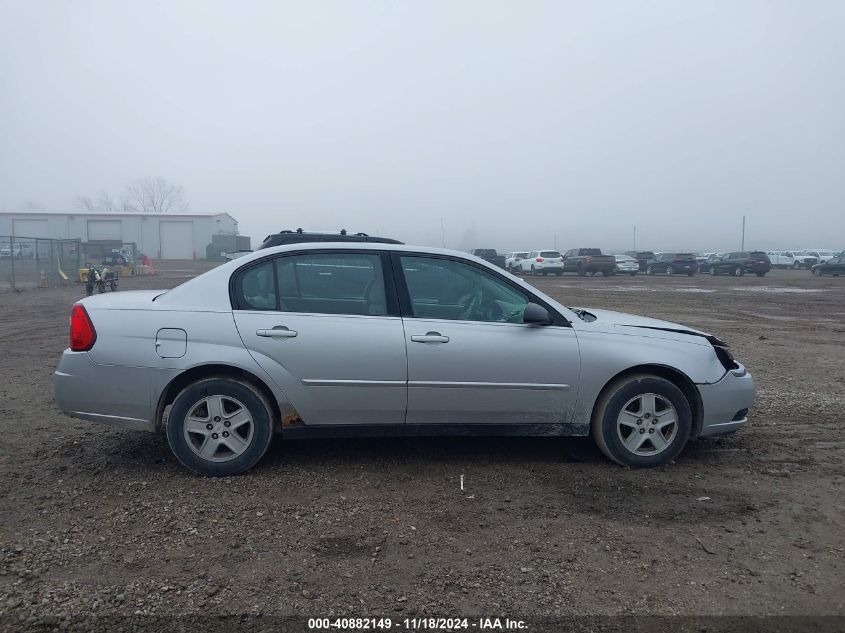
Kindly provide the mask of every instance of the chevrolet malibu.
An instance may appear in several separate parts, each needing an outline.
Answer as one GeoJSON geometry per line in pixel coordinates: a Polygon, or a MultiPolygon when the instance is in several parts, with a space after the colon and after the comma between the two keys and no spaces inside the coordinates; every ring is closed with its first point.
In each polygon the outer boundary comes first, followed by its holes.
{"type": "Polygon", "coordinates": [[[55,373],[55,400],[65,414],[118,427],[164,433],[175,456],[185,467],[205,475],[233,475],[251,468],[263,457],[275,433],[287,438],[365,435],[591,435],[606,457],[628,467],[661,466],[676,457],[691,438],[732,433],[744,425],[755,394],[752,377],[720,340],[706,333],[669,322],[608,311],[565,306],[516,277],[473,256],[446,250],[390,244],[322,243],[273,247],[230,261],[171,290],[111,293],[84,298],[70,310],[70,343],[55,373]]]}

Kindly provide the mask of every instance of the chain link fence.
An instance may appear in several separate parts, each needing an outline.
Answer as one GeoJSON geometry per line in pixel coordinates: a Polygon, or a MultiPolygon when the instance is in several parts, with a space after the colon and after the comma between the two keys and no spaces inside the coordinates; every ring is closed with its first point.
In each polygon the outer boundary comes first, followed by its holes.
{"type": "Polygon", "coordinates": [[[0,236],[0,290],[15,290],[39,287],[57,287],[78,281],[78,271],[82,263],[82,245],[79,239],[51,239],[16,236],[0,236]]]}

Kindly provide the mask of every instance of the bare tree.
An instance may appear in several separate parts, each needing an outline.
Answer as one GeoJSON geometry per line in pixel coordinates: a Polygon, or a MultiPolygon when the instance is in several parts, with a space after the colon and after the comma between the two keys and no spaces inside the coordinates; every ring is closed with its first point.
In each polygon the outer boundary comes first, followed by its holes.
{"type": "Polygon", "coordinates": [[[86,196],[79,196],[76,200],[76,206],[79,210],[91,212],[108,213],[116,213],[125,210],[125,202],[120,203],[116,202],[106,190],[101,190],[96,200],[86,196]]]}
{"type": "Polygon", "coordinates": [[[174,184],[161,177],[146,177],[138,180],[127,186],[125,197],[125,207],[127,211],[142,213],[162,213],[183,212],[189,208],[184,198],[184,191],[182,187],[174,184]]]}

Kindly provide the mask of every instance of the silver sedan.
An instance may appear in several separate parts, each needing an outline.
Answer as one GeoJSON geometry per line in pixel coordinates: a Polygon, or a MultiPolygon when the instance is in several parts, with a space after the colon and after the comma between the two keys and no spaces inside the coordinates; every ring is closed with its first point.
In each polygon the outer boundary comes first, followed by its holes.
{"type": "Polygon", "coordinates": [[[753,378],[731,355],[725,343],[703,332],[668,322],[602,310],[566,307],[519,279],[473,256],[446,250],[390,244],[324,243],[290,245],[262,250],[224,264],[169,291],[132,291],[87,297],[72,307],[70,343],[55,373],[55,400],[66,415],[149,432],[165,431],[174,455],[188,468],[206,475],[232,475],[249,469],[263,457],[275,432],[287,438],[360,435],[475,434],[592,436],[609,459],[630,467],[660,466],[675,458],[691,438],[732,433],[744,425],[755,394],[753,378]]]}

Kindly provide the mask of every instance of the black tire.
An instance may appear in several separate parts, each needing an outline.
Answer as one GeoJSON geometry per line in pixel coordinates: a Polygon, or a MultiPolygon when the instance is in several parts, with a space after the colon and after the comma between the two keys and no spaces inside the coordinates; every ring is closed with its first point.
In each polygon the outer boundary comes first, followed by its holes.
{"type": "Polygon", "coordinates": [[[648,374],[633,374],[614,381],[604,389],[596,404],[591,425],[593,438],[601,451],[610,459],[621,465],[633,468],[644,468],[661,466],[671,461],[682,451],[690,436],[692,427],[692,414],[690,404],[680,389],[671,382],[663,378],[648,374]],[[654,393],[668,400],[674,407],[677,413],[676,433],[665,449],[654,455],[639,455],[628,450],[624,445],[617,429],[617,421],[624,405],[639,394],[654,393]]]}
{"type": "Polygon", "coordinates": [[[646,269],[646,274],[652,276],[656,273],[655,272],[652,266],[648,265],[646,269]]]}
{"type": "Polygon", "coordinates": [[[792,267],[794,270],[798,270],[802,267],[801,266],[800,262],[796,261],[795,261],[792,266],[792,267]]]}
{"type": "Polygon", "coordinates": [[[674,274],[674,270],[672,266],[670,265],[668,265],[665,270],[665,272],[667,276],[671,276],[674,274]]]}
{"type": "Polygon", "coordinates": [[[272,440],[273,430],[271,407],[266,397],[254,386],[246,382],[228,377],[218,376],[199,380],[186,387],[174,400],[167,422],[166,432],[169,444],[176,458],[187,468],[202,475],[211,476],[229,476],[242,473],[250,469],[264,456],[272,440]],[[250,441],[242,453],[225,461],[213,461],[202,458],[190,447],[184,433],[185,417],[203,398],[213,395],[233,398],[241,403],[251,416],[253,424],[253,429],[250,441]]]}
{"type": "Polygon", "coordinates": [[[733,274],[737,277],[741,277],[744,276],[745,272],[743,268],[741,267],[736,267],[733,274]]]}
{"type": "Polygon", "coordinates": [[[559,270],[555,272],[555,275],[561,277],[563,273],[563,272],[559,270]]]}
{"type": "Polygon", "coordinates": [[[765,276],[767,274],[764,272],[758,272],[756,273],[755,273],[758,278],[761,278],[765,276]]]}
{"type": "Polygon", "coordinates": [[[717,276],[718,274],[718,272],[716,268],[715,267],[711,267],[709,273],[712,276],[717,276]]]}
{"type": "Polygon", "coordinates": [[[816,276],[822,277],[824,273],[822,269],[819,267],[817,267],[812,269],[812,274],[816,276]]]}
{"type": "Polygon", "coordinates": [[[586,272],[587,272],[583,265],[579,265],[577,269],[577,274],[582,277],[586,276],[586,272]]]}
{"type": "Polygon", "coordinates": [[[637,274],[637,272],[632,272],[628,274],[630,274],[630,276],[636,276],[637,274]]]}
{"type": "Polygon", "coordinates": [[[530,269],[530,275],[532,276],[536,276],[536,270],[534,266],[532,265],[530,269]]]}
{"type": "Polygon", "coordinates": [[[689,277],[691,277],[695,276],[696,272],[694,271],[689,271],[688,274],[689,277]]]}

